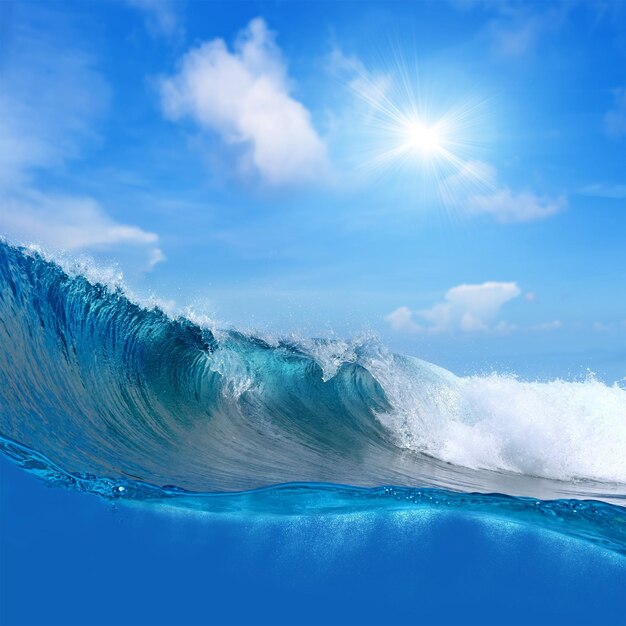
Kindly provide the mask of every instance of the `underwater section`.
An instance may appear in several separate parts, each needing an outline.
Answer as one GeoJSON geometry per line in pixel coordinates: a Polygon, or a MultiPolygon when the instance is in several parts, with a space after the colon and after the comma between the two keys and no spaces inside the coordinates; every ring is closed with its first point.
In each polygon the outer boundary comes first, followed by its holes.
{"type": "Polygon", "coordinates": [[[626,622],[626,557],[601,546],[529,525],[446,507],[359,511],[339,515],[317,514],[285,515],[209,513],[165,506],[122,506],[72,490],[52,489],[0,456],[0,622],[14,626],[38,625],[89,626],[232,625],[412,625],[546,626],[551,624],[621,626],[626,622]]]}

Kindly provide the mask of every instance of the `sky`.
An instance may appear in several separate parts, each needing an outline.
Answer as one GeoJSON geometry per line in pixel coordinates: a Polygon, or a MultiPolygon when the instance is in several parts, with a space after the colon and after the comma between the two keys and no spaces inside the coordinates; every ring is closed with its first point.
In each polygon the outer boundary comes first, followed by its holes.
{"type": "Polygon", "coordinates": [[[0,1],[0,233],[11,242],[36,245],[53,257],[93,259],[96,266],[122,272],[130,292],[154,299],[170,312],[206,316],[219,325],[270,332],[347,337],[376,334],[395,351],[423,357],[462,373],[496,368],[532,375],[577,375],[589,368],[612,379],[626,376],[626,7],[622,0],[549,2],[466,0],[407,2],[204,2],[189,0],[0,1]]]}

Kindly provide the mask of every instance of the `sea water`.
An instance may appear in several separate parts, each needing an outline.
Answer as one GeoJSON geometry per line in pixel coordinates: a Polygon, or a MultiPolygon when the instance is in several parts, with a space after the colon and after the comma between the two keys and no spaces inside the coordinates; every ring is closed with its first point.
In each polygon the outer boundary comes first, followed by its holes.
{"type": "Polygon", "coordinates": [[[626,624],[626,390],[597,380],[535,382],[502,375],[460,377],[419,359],[392,354],[374,337],[350,342],[272,337],[220,329],[138,304],[120,287],[59,265],[34,252],[0,243],[0,416],[1,479],[1,618],[3,624],[194,624],[210,623],[325,624],[341,623],[626,624]]]}

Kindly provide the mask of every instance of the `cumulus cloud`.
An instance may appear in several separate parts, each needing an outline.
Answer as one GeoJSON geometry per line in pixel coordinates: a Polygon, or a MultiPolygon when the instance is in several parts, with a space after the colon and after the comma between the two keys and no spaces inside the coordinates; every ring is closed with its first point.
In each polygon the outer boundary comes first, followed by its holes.
{"type": "Polygon", "coordinates": [[[446,292],[444,301],[436,304],[431,309],[418,311],[418,315],[432,323],[430,330],[437,332],[456,329],[467,331],[486,330],[490,321],[496,316],[503,304],[517,297],[522,293],[516,282],[491,282],[478,284],[465,284],[454,287],[446,292]]]}
{"type": "Polygon", "coordinates": [[[607,134],[614,139],[619,139],[626,135],[626,87],[614,90],[614,103],[612,108],[604,115],[604,124],[607,134]]]}
{"type": "Polygon", "coordinates": [[[431,308],[413,311],[403,305],[385,317],[394,330],[402,332],[420,332],[424,330],[430,333],[491,331],[506,332],[511,330],[512,326],[505,322],[493,323],[503,305],[522,294],[516,282],[498,282],[491,281],[480,284],[463,284],[447,290],[443,301],[434,304],[431,308]],[[415,316],[427,323],[424,327],[415,320],[415,316]]]}
{"type": "Polygon", "coordinates": [[[190,51],[181,59],[179,72],[160,81],[160,90],[162,105],[165,115],[172,120],[191,119],[204,130],[216,133],[228,144],[241,146],[244,151],[243,164],[252,167],[268,184],[279,185],[315,179],[323,173],[326,165],[326,146],[312,125],[310,112],[290,94],[290,84],[285,63],[272,33],[262,19],[256,18],[238,36],[232,52],[221,38],[209,41],[190,51]]]}
{"type": "Polygon", "coordinates": [[[567,206],[567,198],[562,195],[556,198],[542,197],[530,192],[515,193],[508,187],[502,187],[492,193],[472,196],[469,200],[467,206],[468,211],[473,214],[490,216],[502,223],[512,223],[527,222],[545,219],[563,211],[567,206]]]}
{"type": "Polygon", "coordinates": [[[107,215],[99,204],[92,197],[56,196],[35,191],[28,191],[18,195],[0,199],[0,231],[12,239],[25,244],[34,243],[41,244],[49,248],[68,251],[91,250],[110,250],[122,246],[130,246],[141,249],[146,259],[145,265],[149,270],[165,258],[158,244],[158,235],[133,226],[117,222],[107,215]]]}
{"type": "Polygon", "coordinates": [[[416,333],[423,331],[425,329],[414,321],[412,311],[406,306],[401,306],[393,311],[384,318],[388,321],[392,329],[397,332],[416,333]]]}

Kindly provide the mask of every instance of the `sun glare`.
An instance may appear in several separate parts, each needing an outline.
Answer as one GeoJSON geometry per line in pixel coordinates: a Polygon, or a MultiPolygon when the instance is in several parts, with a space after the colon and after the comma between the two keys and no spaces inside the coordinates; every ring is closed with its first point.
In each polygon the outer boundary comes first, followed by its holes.
{"type": "Polygon", "coordinates": [[[481,147],[485,146],[486,127],[485,123],[486,99],[451,93],[445,85],[441,93],[420,81],[417,69],[413,72],[395,56],[393,66],[380,74],[373,74],[357,63],[351,66],[352,76],[349,85],[361,104],[361,123],[359,127],[359,144],[354,145],[354,153],[360,164],[377,178],[387,172],[402,174],[408,184],[420,186],[421,196],[438,196],[444,206],[453,208],[461,205],[470,195],[493,186],[489,173],[490,169],[480,158],[481,147]]]}
{"type": "Polygon", "coordinates": [[[437,126],[429,126],[419,121],[415,121],[408,125],[405,130],[407,147],[411,150],[426,156],[430,155],[442,149],[442,145],[443,138],[437,126]]]}

